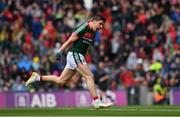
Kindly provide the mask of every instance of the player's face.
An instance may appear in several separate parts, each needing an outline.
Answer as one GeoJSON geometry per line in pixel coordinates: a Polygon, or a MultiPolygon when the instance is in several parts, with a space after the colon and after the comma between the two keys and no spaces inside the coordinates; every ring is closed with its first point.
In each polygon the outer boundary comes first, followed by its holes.
{"type": "Polygon", "coordinates": [[[95,21],[94,26],[94,31],[97,31],[103,28],[104,22],[101,20],[97,21],[95,21]]]}

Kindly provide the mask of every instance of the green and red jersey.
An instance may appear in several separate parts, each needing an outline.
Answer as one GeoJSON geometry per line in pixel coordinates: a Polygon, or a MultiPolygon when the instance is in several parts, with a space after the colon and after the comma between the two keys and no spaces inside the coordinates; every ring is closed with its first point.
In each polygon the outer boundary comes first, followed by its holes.
{"type": "Polygon", "coordinates": [[[70,50],[71,52],[75,52],[80,53],[85,56],[86,52],[87,53],[89,46],[93,44],[94,39],[95,35],[95,32],[91,30],[88,24],[88,22],[86,22],[80,25],[75,29],[73,33],[77,34],[79,37],[80,38],[76,40],[73,44],[70,50]]]}

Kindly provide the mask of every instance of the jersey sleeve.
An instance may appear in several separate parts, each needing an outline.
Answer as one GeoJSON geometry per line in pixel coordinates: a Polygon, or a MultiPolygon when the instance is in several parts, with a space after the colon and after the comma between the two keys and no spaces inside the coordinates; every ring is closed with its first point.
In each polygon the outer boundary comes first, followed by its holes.
{"type": "Polygon", "coordinates": [[[78,36],[82,36],[84,33],[85,35],[85,33],[87,29],[88,24],[86,23],[85,23],[81,25],[76,28],[73,33],[77,34],[78,36]]]}

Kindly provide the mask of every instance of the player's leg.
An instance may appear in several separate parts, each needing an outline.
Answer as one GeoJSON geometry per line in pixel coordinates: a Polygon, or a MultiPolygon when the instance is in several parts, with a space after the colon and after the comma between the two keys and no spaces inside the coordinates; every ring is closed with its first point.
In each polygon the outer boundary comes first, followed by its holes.
{"type": "Polygon", "coordinates": [[[89,90],[92,97],[96,97],[97,95],[97,94],[94,81],[93,76],[93,75],[89,69],[87,65],[88,64],[80,64],[76,69],[85,79],[87,84],[88,90],[89,90]]]}
{"type": "Polygon", "coordinates": [[[79,65],[76,69],[86,80],[87,86],[89,90],[91,95],[92,95],[94,102],[93,101],[94,105],[94,106],[96,109],[103,108],[107,108],[111,106],[113,104],[108,103],[110,104],[106,104],[101,101],[97,95],[96,89],[94,81],[93,75],[89,68],[88,68],[87,64],[79,64],[79,65]]]}
{"type": "Polygon", "coordinates": [[[34,72],[32,74],[28,81],[26,82],[26,86],[36,81],[41,81],[39,80],[45,81],[49,81],[62,85],[70,78],[75,74],[75,72],[74,68],[76,67],[74,62],[72,62],[73,60],[72,54],[70,51],[67,55],[66,59],[67,59],[66,67],[65,68],[61,74],[61,76],[50,75],[46,75],[40,76],[38,73],[34,72]]]}
{"type": "Polygon", "coordinates": [[[39,81],[49,81],[57,84],[62,85],[70,78],[75,74],[75,71],[71,69],[65,68],[61,74],[60,76],[52,75],[46,75],[40,76],[38,73],[34,72],[32,74],[28,81],[26,82],[26,86],[34,82],[39,81]]]}
{"type": "Polygon", "coordinates": [[[65,84],[68,79],[72,77],[75,73],[75,71],[71,69],[65,68],[59,77],[54,75],[45,75],[41,76],[41,80],[44,81],[50,81],[55,83],[61,85],[61,86],[65,84]]]}

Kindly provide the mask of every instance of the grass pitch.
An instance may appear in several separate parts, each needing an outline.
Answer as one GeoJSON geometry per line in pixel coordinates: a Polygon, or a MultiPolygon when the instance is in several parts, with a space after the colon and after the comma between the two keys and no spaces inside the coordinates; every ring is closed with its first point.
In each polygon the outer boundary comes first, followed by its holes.
{"type": "Polygon", "coordinates": [[[101,117],[109,116],[107,117],[114,116],[122,116],[127,117],[125,116],[132,117],[136,116],[147,117],[151,117],[155,116],[162,117],[166,116],[167,117],[180,117],[180,106],[124,106],[122,107],[111,107],[106,109],[96,110],[92,108],[24,108],[6,109],[1,109],[0,112],[0,116],[7,117],[18,117],[22,116],[25,117],[45,117],[62,116],[67,117],[78,116],[85,117],[86,116],[90,117],[94,116],[98,117],[102,116],[101,117]]]}

